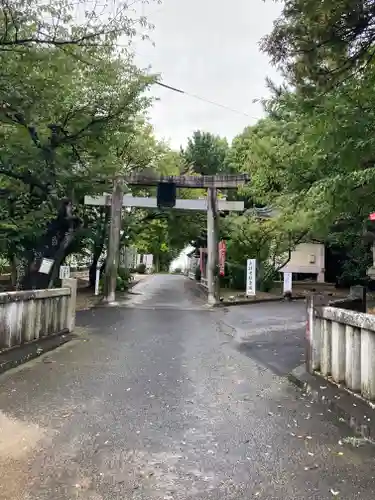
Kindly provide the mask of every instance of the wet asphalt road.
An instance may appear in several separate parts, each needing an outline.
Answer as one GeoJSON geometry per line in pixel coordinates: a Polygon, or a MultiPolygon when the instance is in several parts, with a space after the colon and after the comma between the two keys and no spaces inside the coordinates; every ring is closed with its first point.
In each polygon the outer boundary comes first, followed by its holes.
{"type": "Polygon", "coordinates": [[[350,434],[348,429],[337,423],[323,407],[308,400],[285,379],[287,371],[302,362],[304,304],[268,304],[234,307],[229,310],[208,311],[192,290],[193,284],[183,277],[158,275],[139,284],[126,306],[87,311],[78,316],[80,339],[0,377],[0,500],[59,500],[234,499],[373,499],[375,491],[374,449],[368,444],[358,448],[338,442],[350,434]]]}

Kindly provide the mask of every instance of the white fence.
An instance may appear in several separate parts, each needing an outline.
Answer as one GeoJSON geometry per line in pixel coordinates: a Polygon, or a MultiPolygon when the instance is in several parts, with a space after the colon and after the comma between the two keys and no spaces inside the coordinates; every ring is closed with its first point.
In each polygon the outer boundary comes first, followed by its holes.
{"type": "Polygon", "coordinates": [[[367,314],[329,306],[312,305],[308,309],[307,335],[308,339],[308,364],[311,372],[319,372],[323,376],[327,378],[331,377],[334,382],[342,384],[347,388],[360,394],[368,400],[375,400],[375,316],[367,314]]]}
{"type": "Polygon", "coordinates": [[[62,288],[0,293],[0,350],[13,347],[45,337],[65,332],[73,331],[75,324],[76,291],[77,283],[75,279],[64,279],[62,288]]]}

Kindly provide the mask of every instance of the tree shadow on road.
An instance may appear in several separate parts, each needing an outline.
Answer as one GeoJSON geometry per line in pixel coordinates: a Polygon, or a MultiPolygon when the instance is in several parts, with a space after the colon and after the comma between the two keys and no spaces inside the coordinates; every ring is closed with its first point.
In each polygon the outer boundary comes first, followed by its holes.
{"type": "Polygon", "coordinates": [[[295,368],[304,362],[305,348],[305,330],[301,328],[299,329],[294,329],[289,332],[284,330],[270,332],[252,336],[248,339],[241,341],[238,345],[237,349],[242,353],[269,369],[276,374],[280,376],[285,376],[295,368]]]}

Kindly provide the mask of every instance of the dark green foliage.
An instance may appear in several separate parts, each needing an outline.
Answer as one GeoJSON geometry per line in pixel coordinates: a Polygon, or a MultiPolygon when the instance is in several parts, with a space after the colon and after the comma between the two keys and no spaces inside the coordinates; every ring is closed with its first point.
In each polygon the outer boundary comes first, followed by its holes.
{"type": "Polygon", "coordinates": [[[141,263],[137,266],[136,271],[139,274],[145,274],[146,272],[146,265],[143,263],[141,263]]]}

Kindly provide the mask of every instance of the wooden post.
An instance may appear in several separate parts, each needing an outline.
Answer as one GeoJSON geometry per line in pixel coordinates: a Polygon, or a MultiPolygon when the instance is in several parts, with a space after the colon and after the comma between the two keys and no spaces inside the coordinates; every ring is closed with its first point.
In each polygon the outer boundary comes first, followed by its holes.
{"type": "Polygon", "coordinates": [[[106,265],[104,289],[104,295],[103,302],[110,303],[115,301],[116,282],[119,262],[119,247],[120,241],[121,219],[123,192],[123,180],[119,177],[114,180],[114,183],[111,204],[111,216],[109,237],[108,250],[106,265]]]}
{"type": "Polygon", "coordinates": [[[217,220],[217,195],[216,188],[208,188],[207,219],[207,254],[208,258],[207,263],[207,275],[208,297],[208,305],[215,305],[218,299],[217,293],[218,281],[217,274],[218,252],[218,243],[217,220]]]}

